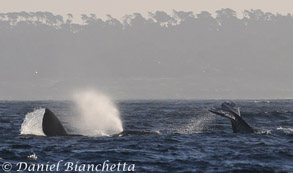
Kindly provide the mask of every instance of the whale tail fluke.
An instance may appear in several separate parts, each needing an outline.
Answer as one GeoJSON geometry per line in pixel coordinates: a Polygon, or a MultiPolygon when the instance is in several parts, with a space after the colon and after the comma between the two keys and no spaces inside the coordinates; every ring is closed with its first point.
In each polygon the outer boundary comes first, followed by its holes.
{"type": "Polygon", "coordinates": [[[230,119],[232,124],[232,128],[234,133],[253,133],[254,131],[242,118],[240,112],[240,107],[239,107],[233,102],[226,102],[222,103],[220,108],[213,108],[209,110],[209,111],[213,113],[230,119]]]}
{"type": "Polygon", "coordinates": [[[43,131],[46,136],[68,136],[68,135],[61,123],[58,119],[53,112],[46,108],[45,111],[43,118],[42,127],[43,131]]]}

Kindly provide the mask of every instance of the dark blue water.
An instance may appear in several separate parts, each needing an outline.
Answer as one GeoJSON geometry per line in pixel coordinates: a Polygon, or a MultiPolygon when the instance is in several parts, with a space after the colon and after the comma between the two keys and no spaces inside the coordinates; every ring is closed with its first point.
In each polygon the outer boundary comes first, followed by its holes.
{"type": "MultiPolygon", "coordinates": [[[[4,101],[0,102],[0,163],[9,162],[13,165],[12,171],[16,171],[18,162],[25,162],[29,165],[36,164],[55,164],[62,159],[62,164],[66,162],[73,162],[79,164],[94,164],[103,163],[106,159],[112,164],[120,163],[135,164],[135,172],[229,172],[238,171],[279,172],[293,172],[293,100],[277,100],[273,101],[234,101],[241,107],[243,119],[254,128],[263,131],[257,134],[233,134],[230,120],[208,113],[208,108],[220,105],[222,101],[123,101],[117,102],[123,124],[124,130],[161,132],[157,134],[141,134],[118,137],[86,137],[82,136],[68,137],[61,137],[27,136],[20,135],[20,128],[26,114],[32,112],[35,108],[44,107],[50,108],[61,120],[65,124],[63,116],[69,116],[71,102],[58,101],[38,102],[18,102],[4,101]],[[38,159],[27,158],[34,153],[38,159]]],[[[69,127],[64,127],[70,131],[69,127]]]]}

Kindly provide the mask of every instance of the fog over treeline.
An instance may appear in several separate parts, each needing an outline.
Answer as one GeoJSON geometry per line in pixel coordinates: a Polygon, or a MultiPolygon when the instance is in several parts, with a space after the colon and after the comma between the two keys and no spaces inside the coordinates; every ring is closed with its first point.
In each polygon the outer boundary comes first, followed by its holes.
{"type": "Polygon", "coordinates": [[[293,32],[293,16],[269,13],[258,10],[247,10],[243,12],[243,18],[238,18],[236,12],[231,9],[216,10],[216,16],[212,16],[209,12],[203,11],[197,14],[192,12],[174,11],[171,15],[161,11],[150,13],[147,18],[138,13],[126,15],[122,20],[116,19],[108,15],[105,21],[93,14],[81,16],[82,24],[72,23],[74,17],[70,13],[66,16],[56,15],[49,12],[28,12],[0,13],[0,99],[66,99],[70,90],[90,86],[95,87],[109,94],[115,98],[124,99],[223,99],[232,98],[236,99],[259,98],[293,98],[293,92],[293,32]]]}

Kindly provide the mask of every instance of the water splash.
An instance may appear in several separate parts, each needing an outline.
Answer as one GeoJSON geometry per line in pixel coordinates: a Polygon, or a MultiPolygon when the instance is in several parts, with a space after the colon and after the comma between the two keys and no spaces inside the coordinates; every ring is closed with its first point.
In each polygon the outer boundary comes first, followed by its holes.
{"type": "Polygon", "coordinates": [[[31,154],[26,157],[31,160],[37,160],[38,158],[36,154],[34,153],[31,154]]]}
{"type": "Polygon", "coordinates": [[[272,130],[266,130],[264,129],[260,130],[258,129],[254,132],[257,134],[263,134],[270,135],[272,132],[272,130]]]}
{"type": "Polygon", "coordinates": [[[78,113],[77,121],[71,123],[77,128],[77,133],[82,134],[88,136],[108,136],[119,133],[123,131],[122,123],[121,121],[119,112],[115,105],[110,98],[103,94],[97,92],[93,90],[84,91],[78,92],[74,94],[74,102],[76,106],[78,113]]]}
{"type": "Polygon", "coordinates": [[[293,134],[293,128],[290,128],[282,127],[281,126],[276,129],[282,131],[286,134],[293,134]]]}
{"type": "Polygon", "coordinates": [[[177,133],[184,134],[202,133],[207,130],[209,129],[209,125],[215,120],[215,118],[214,116],[209,116],[205,115],[201,116],[195,117],[191,119],[185,124],[175,131],[177,131],[177,133]]]}
{"type": "Polygon", "coordinates": [[[39,109],[37,109],[32,112],[26,114],[25,118],[21,126],[20,133],[22,135],[34,135],[45,136],[44,132],[43,134],[42,125],[43,118],[45,111],[44,107],[39,109]]]}

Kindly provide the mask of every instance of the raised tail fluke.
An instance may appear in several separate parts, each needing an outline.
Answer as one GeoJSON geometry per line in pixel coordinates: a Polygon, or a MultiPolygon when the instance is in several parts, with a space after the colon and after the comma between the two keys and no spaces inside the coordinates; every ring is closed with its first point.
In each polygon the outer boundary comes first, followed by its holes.
{"type": "Polygon", "coordinates": [[[211,112],[218,115],[228,118],[232,120],[235,120],[235,116],[231,113],[222,109],[223,108],[213,108],[209,110],[211,112]]]}
{"type": "Polygon", "coordinates": [[[46,108],[45,111],[43,118],[42,127],[43,131],[46,136],[68,136],[68,135],[58,118],[55,116],[53,112],[46,108]]]}
{"type": "Polygon", "coordinates": [[[213,108],[209,110],[209,111],[213,113],[230,119],[232,124],[232,128],[234,133],[252,133],[255,131],[241,118],[240,111],[240,107],[239,107],[233,102],[226,102],[222,103],[220,108],[213,108]]]}
{"type": "Polygon", "coordinates": [[[238,107],[234,102],[223,102],[221,105],[222,109],[223,109],[229,112],[233,112],[235,114],[239,116],[241,116],[240,109],[239,105],[238,107]]]}

